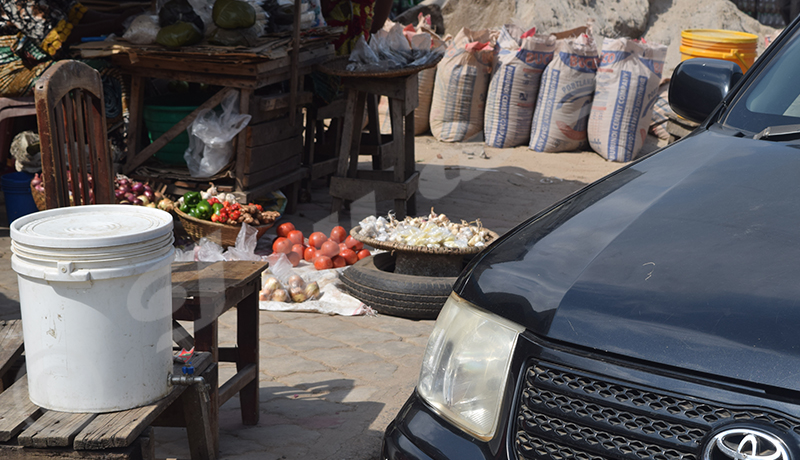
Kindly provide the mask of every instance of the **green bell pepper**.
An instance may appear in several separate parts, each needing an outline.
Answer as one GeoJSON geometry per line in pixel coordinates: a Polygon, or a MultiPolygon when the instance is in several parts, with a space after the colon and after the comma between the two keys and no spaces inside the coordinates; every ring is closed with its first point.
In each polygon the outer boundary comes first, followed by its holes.
{"type": "Polygon", "coordinates": [[[205,220],[209,220],[213,212],[212,204],[209,204],[207,200],[202,200],[194,207],[201,216],[200,218],[205,220]]]}
{"type": "Polygon", "coordinates": [[[202,199],[201,192],[191,191],[184,194],[183,199],[184,203],[191,207],[195,207],[202,199]]]}
{"type": "Polygon", "coordinates": [[[221,203],[216,203],[212,205],[213,213],[213,214],[218,215],[221,209],[224,209],[224,205],[221,203]]]}
{"type": "Polygon", "coordinates": [[[192,208],[191,206],[190,206],[185,202],[181,204],[179,208],[180,211],[186,214],[189,214],[192,208]]]}

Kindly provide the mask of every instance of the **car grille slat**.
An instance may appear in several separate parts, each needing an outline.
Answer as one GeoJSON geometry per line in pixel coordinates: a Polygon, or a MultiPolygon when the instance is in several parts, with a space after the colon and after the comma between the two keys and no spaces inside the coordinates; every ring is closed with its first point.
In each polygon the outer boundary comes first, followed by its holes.
{"type": "Polygon", "coordinates": [[[574,458],[582,460],[604,460],[608,459],[629,460],[653,459],[658,460],[699,460],[704,439],[710,431],[723,424],[738,421],[757,421],[766,422],[786,430],[800,431],[798,422],[768,412],[737,409],[671,396],[653,391],[611,382],[541,362],[530,365],[524,372],[521,390],[519,394],[514,445],[518,458],[534,460],[549,459],[558,460],[574,458]]]}

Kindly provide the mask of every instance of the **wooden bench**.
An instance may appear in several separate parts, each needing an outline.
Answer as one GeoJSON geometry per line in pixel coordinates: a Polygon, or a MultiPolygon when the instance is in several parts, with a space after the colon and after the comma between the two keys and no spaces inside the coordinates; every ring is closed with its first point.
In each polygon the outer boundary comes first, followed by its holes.
{"type": "MultiPolygon", "coordinates": [[[[196,460],[215,459],[217,441],[209,425],[210,412],[208,391],[205,385],[174,385],[163,399],[153,404],[128,410],[101,414],[85,413],[70,413],[46,410],[35,405],[29,400],[27,378],[16,381],[9,389],[0,394],[0,458],[25,460],[58,459],[153,460],[155,456],[151,424],[162,414],[176,410],[185,421],[192,459],[196,460]]],[[[209,353],[197,353],[192,361],[197,373],[212,381],[216,380],[217,366],[209,353]]],[[[175,364],[173,374],[180,375],[182,364],[175,364]]]]}

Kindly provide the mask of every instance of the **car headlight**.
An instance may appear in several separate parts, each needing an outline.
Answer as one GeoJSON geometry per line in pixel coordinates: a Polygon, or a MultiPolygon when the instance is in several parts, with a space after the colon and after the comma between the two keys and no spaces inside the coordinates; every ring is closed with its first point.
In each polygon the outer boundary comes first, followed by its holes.
{"type": "Polygon", "coordinates": [[[423,361],[417,389],[418,393],[443,416],[467,432],[480,439],[487,440],[492,438],[496,430],[512,354],[519,334],[524,330],[523,326],[478,309],[453,293],[443,306],[429,339],[423,361]]]}

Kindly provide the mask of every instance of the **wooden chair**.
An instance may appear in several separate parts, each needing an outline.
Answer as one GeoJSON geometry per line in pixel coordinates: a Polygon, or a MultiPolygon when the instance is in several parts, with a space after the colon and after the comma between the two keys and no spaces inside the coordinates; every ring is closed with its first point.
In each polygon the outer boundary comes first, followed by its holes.
{"type": "Polygon", "coordinates": [[[113,204],[115,200],[112,161],[108,145],[102,83],[99,73],[87,65],[77,61],[66,60],[55,63],[36,82],[34,94],[41,147],[42,166],[47,209],[73,205],[98,204],[113,204]]]}

